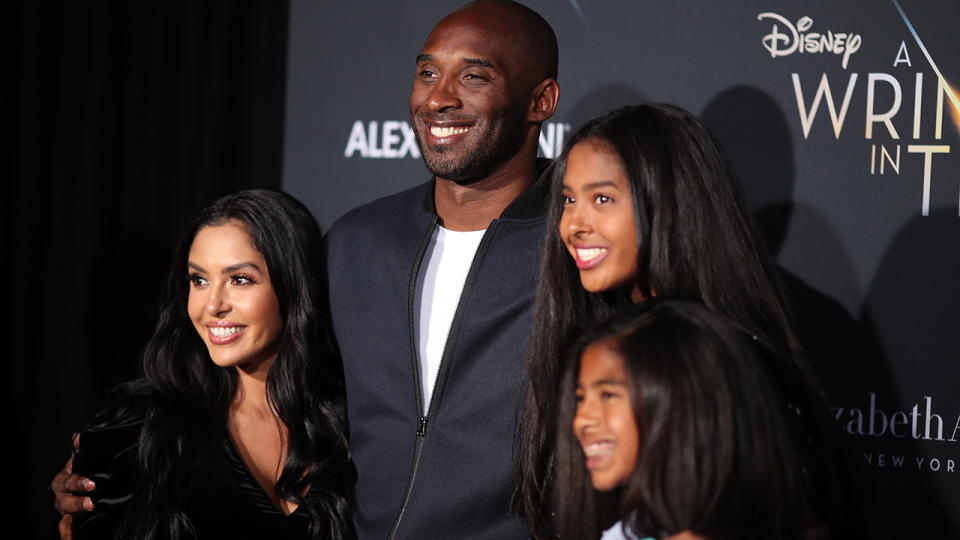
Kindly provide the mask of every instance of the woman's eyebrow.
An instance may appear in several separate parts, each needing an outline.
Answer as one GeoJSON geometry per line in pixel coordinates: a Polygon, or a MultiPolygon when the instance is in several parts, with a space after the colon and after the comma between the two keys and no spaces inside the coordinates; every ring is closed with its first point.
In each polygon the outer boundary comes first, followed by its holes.
{"type": "Polygon", "coordinates": [[[252,268],[258,271],[262,271],[261,270],[258,265],[252,262],[242,262],[227,267],[223,269],[222,273],[225,274],[237,271],[246,268],[252,268]]]}

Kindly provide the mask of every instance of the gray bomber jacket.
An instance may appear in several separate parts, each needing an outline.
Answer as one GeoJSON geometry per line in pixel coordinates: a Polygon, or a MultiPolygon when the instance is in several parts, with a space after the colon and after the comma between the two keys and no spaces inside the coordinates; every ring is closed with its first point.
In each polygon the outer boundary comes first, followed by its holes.
{"type": "Polygon", "coordinates": [[[546,219],[549,182],[544,176],[513,202],[487,229],[473,262],[449,334],[429,411],[423,410],[416,342],[415,288],[424,253],[438,219],[434,210],[433,181],[357,208],[335,222],[325,241],[333,331],[344,362],[352,456],[358,472],[354,517],[360,539],[402,538],[406,539],[459,538],[500,540],[529,538],[529,532],[521,520],[509,514],[509,501],[516,479],[512,456],[516,410],[522,387],[525,353],[530,329],[535,286],[546,219]]]}

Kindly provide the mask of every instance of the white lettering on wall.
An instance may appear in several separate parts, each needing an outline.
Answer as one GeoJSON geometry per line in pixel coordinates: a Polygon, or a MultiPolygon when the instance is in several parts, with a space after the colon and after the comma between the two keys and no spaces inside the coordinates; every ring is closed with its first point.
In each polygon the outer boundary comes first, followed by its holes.
{"type": "Polygon", "coordinates": [[[539,154],[543,157],[550,159],[558,158],[562,152],[566,132],[571,130],[570,124],[557,122],[543,124],[541,130],[539,137],[539,154]]]}
{"type": "Polygon", "coordinates": [[[772,58],[787,56],[794,54],[810,54],[831,53],[842,56],[841,66],[847,68],[850,57],[860,49],[862,42],[862,35],[849,32],[834,32],[828,29],[826,33],[809,31],[813,24],[813,19],[806,16],[799,18],[795,25],[779,14],[770,12],[764,12],[757,15],[758,20],[772,20],[773,24],[769,33],[763,36],[761,40],[764,47],[770,54],[772,58]]]}
{"type": "Polygon", "coordinates": [[[398,159],[408,157],[419,159],[421,156],[412,127],[405,121],[385,121],[381,124],[376,121],[371,121],[364,125],[363,121],[358,120],[353,123],[344,152],[344,157],[350,158],[359,153],[360,157],[367,159],[398,159]]]}

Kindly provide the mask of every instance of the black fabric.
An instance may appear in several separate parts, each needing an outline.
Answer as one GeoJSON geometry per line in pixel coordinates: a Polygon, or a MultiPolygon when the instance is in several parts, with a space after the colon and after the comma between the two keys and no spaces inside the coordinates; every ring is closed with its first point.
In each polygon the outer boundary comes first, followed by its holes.
{"type": "Polygon", "coordinates": [[[509,513],[509,501],[516,479],[511,457],[514,428],[546,216],[543,179],[518,198],[524,208],[539,208],[539,212],[518,209],[519,217],[501,216],[490,224],[474,258],[446,345],[426,425],[419,462],[414,466],[419,422],[416,348],[412,331],[417,316],[411,284],[416,282],[417,256],[431,236],[437,218],[429,202],[432,182],[374,202],[348,213],[332,227],[326,239],[332,321],[344,364],[351,435],[351,453],[358,472],[356,522],[359,538],[387,538],[397,518],[409,486],[410,496],[395,538],[528,539],[527,527],[509,513]],[[411,470],[417,473],[410,486],[411,470]]]}
{"type": "Polygon", "coordinates": [[[4,438],[16,456],[6,478],[18,493],[8,511],[23,518],[7,522],[4,535],[11,538],[59,539],[50,482],[70,454],[70,436],[97,411],[109,389],[136,374],[138,352],[150,336],[157,312],[152,306],[164,282],[177,236],[201,208],[218,196],[244,188],[281,186],[288,1],[262,2],[151,2],[87,3],[13,2],[6,13],[13,29],[11,90],[14,147],[0,190],[0,302],[9,320],[0,330],[5,345],[2,378],[9,383],[3,399],[13,421],[4,438]]]}
{"type": "MultiPolygon", "coordinates": [[[[181,504],[194,529],[197,540],[227,538],[274,539],[307,539],[308,517],[298,509],[287,516],[275,506],[243,462],[233,442],[228,437],[215,444],[206,457],[193,465],[193,482],[189,493],[181,504]]],[[[91,497],[96,507],[95,511],[76,517],[74,525],[74,536],[77,540],[94,539],[113,539],[128,509],[132,494],[141,489],[136,471],[136,443],[141,423],[132,423],[106,429],[81,433],[81,448],[74,458],[75,471],[94,480],[98,486],[91,497]]],[[[138,516],[132,515],[125,518],[135,520],[138,516]]]]}

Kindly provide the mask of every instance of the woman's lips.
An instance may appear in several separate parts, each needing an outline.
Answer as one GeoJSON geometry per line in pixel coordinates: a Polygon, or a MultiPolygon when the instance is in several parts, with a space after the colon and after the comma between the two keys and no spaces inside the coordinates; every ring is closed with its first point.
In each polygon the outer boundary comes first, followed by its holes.
{"type": "Polygon", "coordinates": [[[240,339],[247,327],[243,325],[229,324],[223,324],[207,323],[208,333],[208,337],[211,343],[218,345],[223,345],[228,344],[240,339]]]}
{"type": "Polygon", "coordinates": [[[609,252],[608,248],[593,246],[574,246],[574,250],[576,266],[581,270],[587,270],[595,267],[605,259],[609,252]]]}

